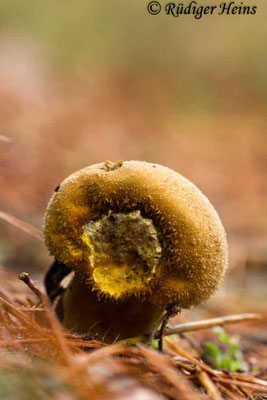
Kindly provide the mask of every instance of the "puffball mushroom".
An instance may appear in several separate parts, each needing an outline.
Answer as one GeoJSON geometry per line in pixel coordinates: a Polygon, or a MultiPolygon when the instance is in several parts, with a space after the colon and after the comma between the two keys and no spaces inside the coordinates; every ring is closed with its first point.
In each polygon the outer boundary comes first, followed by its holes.
{"type": "Polygon", "coordinates": [[[218,288],[227,267],[227,243],[224,229],[217,213],[209,201],[195,185],[179,174],[165,166],[138,161],[108,162],[93,165],[77,171],[64,180],[54,193],[48,205],[45,217],[44,232],[46,245],[58,264],[74,272],[73,278],[57,302],[56,310],[64,325],[69,329],[78,333],[98,334],[98,338],[107,342],[150,333],[165,310],[172,305],[177,305],[181,308],[187,308],[207,300],[218,288]]]}

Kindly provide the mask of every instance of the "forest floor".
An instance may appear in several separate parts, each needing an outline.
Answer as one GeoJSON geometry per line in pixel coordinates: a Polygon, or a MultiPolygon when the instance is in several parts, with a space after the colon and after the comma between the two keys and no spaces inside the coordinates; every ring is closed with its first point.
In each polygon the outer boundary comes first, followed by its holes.
{"type": "Polygon", "coordinates": [[[264,300],[258,299],[253,302],[245,297],[242,305],[238,300],[238,307],[234,296],[223,296],[196,311],[188,311],[172,319],[163,339],[163,352],[158,351],[157,341],[153,341],[153,348],[145,341],[122,341],[110,345],[65,331],[56,319],[44,295],[27,275],[20,275],[19,280],[16,274],[2,267],[0,297],[1,308],[0,345],[1,349],[0,374],[0,397],[5,400],[56,399],[89,399],[144,400],[175,399],[179,400],[200,399],[218,400],[223,399],[267,399],[267,314],[264,300]],[[246,313],[230,316],[231,312],[241,307],[246,313]],[[201,316],[199,321],[191,322],[197,317],[201,316]],[[258,313],[251,313],[252,309],[258,313]]]}

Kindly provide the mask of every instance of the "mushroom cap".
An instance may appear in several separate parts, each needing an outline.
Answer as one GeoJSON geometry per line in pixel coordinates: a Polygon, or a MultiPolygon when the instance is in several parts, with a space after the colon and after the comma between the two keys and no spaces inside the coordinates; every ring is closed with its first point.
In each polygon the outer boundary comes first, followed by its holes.
{"type": "MultiPolygon", "coordinates": [[[[103,295],[118,301],[125,301],[125,298],[140,296],[145,300],[154,298],[163,307],[175,303],[179,304],[182,308],[188,308],[208,299],[218,288],[227,266],[227,244],[225,231],[217,213],[209,201],[195,185],[178,173],[166,167],[141,161],[127,161],[115,163],[107,162],[86,167],[74,173],[64,180],[49,202],[45,216],[44,227],[45,242],[51,254],[59,261],[69,266],[84,283],[88,282],[88,288],[98,291],[99,296],[103,295]],[[151,278],[138,283],[136,287],[130,287],[126,290],[117,289],[116,284],[112,281],[113,289],[102,290],[94,280],[91,254],[93,249],[85,237],[85,228],[92,222],[101,220],[111,213],[118,215],[130,214],[138,211],[145,221],[152,221],[161,250],[151,278]]],[[[105,270],[106,276],[113,271],[111,267],[105,270]]],[[[145,237],[144,242],[152,239],[145,237]]],[[[126,267],[131,271],[131,264],[126,267]]]]}

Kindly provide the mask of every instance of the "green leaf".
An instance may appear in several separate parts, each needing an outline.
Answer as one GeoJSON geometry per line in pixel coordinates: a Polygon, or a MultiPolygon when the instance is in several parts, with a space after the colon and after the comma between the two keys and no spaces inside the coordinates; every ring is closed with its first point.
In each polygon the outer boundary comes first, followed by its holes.
{"type": "Polygon", "coordinates": [[[244,360],[243,354],[239,346],[237,339],[228,335],[221,326],[218,326],[213,328],[214,333],[217,335],[219,342],[223,344],[223,346],[221,346],[212,342],[206,342],[204,345],[204,357],[210,364],[219,369],[225,368],[230,371],[247,370],[248,367],[244,360]]]}
{"type": "Polygon", "coordinates": [[[205,346],[205,355],[206,357],[215,367],[219,367],[221,361],[222,355],[220,348],[215,344],[211,342],[206,342],[204,346],[205,346]]]}
{"type": "Polygon", "coordinates": [[[224,329],[219,326],[215,326],[213,329],[213,331],[218,337],[221,342],[228,343],[230,342],[230,338],[226,332],[225,333],[224,329]]]}

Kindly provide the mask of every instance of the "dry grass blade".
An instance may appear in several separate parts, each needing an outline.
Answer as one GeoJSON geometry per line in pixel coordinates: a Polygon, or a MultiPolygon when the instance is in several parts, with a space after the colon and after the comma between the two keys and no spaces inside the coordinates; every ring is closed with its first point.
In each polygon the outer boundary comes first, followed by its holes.
{"type": "Polygon", "coordinates": [[[9,137],[2,135],[0,135],[0,141],[4,142],[5,143],[12,143],[13,141],[13,139],[9,137]]]}
{"type": "Polygon", "coordinates": [[[19,320],[23,324],[37,333],[42,334],[44,333],[44,329],[42,328],[31,319],[27,316],[25,314],[12,304],[6,300],[4,298],[0,297],[0,304],[2,304],[9,313],[19,320]]]}
{"type": "MultiPolygon", "coordinates": [[[[4,359],[1,367],[4,374],[7,369],[12,373],[20,375],[18,369],[22,368],[24,372],[30,376],[35,385],[43,374],[52,375],[54,380],[62,382],[63,388],[71,383],[71,398],[99,400],[111,398],[115,386],[121,398],[128,398],[123,388],[126,381],[134,389],[126,389],[135,392],[141,396],[149,395],[154,400],[171,398],[177,400],[198,400],[202,399],[219,400],[226,398],[230,400],[255,399],[255,390],[263,396],[267,391],[267,382],[253,375],[218,371],[214,369],[167,337],[163,339],[168,346],[168,354],[162,354],[144,345],[126,346],[119,342],[109,345],[98,341],[90,340],[86,336],[65,332],[56,318],[46,297],[34,285],[27,275],[21,274],[23,279],[31,290],[31,302],[27,294],[19,303],[13,295],[15,291],[4,290],[0,300],[2,325],[0,329],[0,346],[4,359]],[[44,367],[37,360],[37,367],[32,363],[31,359],[45,361],[44,367]],[[9,353],[15,354],[15,358],[9,359],[9,353]],[[42,298],[43,304],[39,306],[42,298]]],[[[221,317],[220,321],[242,321],[260,317],[256,314],[241,314],[237,316],[221,317]]],[[[218,324],[218,319],[193,322],[193,328],[204,329],[209,324],[218,324]]],[[[179,329],[192,329],[192,324],[181,324],[179,329]]]]}
{"type": "Polygon", "coordinates": [[[101,342],[91,341],[86,340],[70,339],[66,339],[66,342],[74,346],[81,347],[85,349],[85,348],[92,349],[96,350],[105,347],[105,344],[101,342]]]}
{"type": "Polygon", "coordinates": [[[198,360],[192,356],[186,351],[179,346],[179,345],[168,338],[164,338],[164,343],[165,341],[168,345],[169,349],[173,351],[174,353],[187,359],[191,362],[197,366],[202,370],[204,370],[209,373],[213,375],[217,375],[222,373],[219,371],[214,370],[206,364],[203,362],[198,360]]]}
{"type": "Polygon", "coordinates": [[[88,355],[88,358],[91,363],[94,363],[102,359],[104,359],[115,355],[123,352],[123,346],[120,344],[111,344],[113,345],[105,346],[102,348],[94,351],[88,355]]]}
{"type": "Polygon", "coordinates": [[[71,356],[67,342],[65,340],[61,325],[60,324],[56,318],[52,310],[49,305],[48,298],[46,306],[47,312],[46,314],[50,325],[54,334],[54,337],[57,343],[61,353],[63,361],[72,369],[72,363],[71,356]]]}
{"type": "MultiPolygon", "coordinates": [[[[188,352],[183,349],[176,343],[167,338],[164,339],[168,345],[169,349],[173,351],[174,353],[179,355],[187,359],[197,366],[200,370],[210,374],[213,381],[227,384],[231,387],[236,386],[248,388],[254,390],[264,390],[267,394],[267,388],[266,390],[263,388],[267,387],[267,382],[263,380],[255,378],[249,375],[244,376],[244,375],[234,373],[230,374],[225,374],[222,372],[214,370],[203,362],[198,360],[191,356],[188,352]]],[[[207,381],[201,383],[206,387],[207,381]]],[[[203,380],[203,373],[201,377],[203,380]]]]}
{"type": "Polygon", "coordinates": [[[42,242],[44,242],[44,238],[42,232],[37,228],[7,213],[2,211],[0,211],[0,218],[5,221],[14,226],[25,232],[35,238],[42,242]]]}
{"type": "Polygon", "coordinates": [[[173,363],[165,356],[159,353],[141,346],[140,345],[142,353],[145,357],[152,365],[156,371],[159,371],[162,376],[169,382],[173,385],[176,390],[176,398],[185,400],[200,399],[200,398],[197,394],[192,385],[178,370],[174,368],[173,363]]]}
{"type": "Polygon", "coordinates": [[[222,384],[217,382],[217,386],[221,393],[226,396],[226,399],[233,400],[243,400],[244,397],[242,395],[242,397],[238,394],[234,393],[229,390],[222,384]]]}
{"type": "Polygon", "coordinates": [[[22,307],[18,307],[18,310],[25,312],[24,313],[41,312],[46,312],[45,308],[43,307],[33,306],[29,307],[25,306],[20,306],[22,307]]]}
{"type": "Polygon", "coordinates": [[[198,378],[200,382],[205,388],[210,396],[212,400],[222,400],[222,398],[218,390],[215,385],[206,372],[202,370],[198,374],[198,378]]]}
{"type": "MultiPolygon", "coordinates": [[[[4,299],[0,297],[0,303],[3,307],[3,324],[0,343],[1,351],[4,356],[10,352],[15,353],[16,359],[8,366],[9,359],[2,363],[3,373],[9,368],[12,373],[18,374],[19,363],[24,361],[23,369],[32,376],[32,380],[38,382],[39,377],[45,373],[45,368],[37,365],[37,369],[26,360],[25,347],[30,356],[46,361],[52,368],[46,374],[52,374],[66,386],[71,382],[74,397],[69,397],[74,399],[87,398],[94,400],[100,400],[95,394],[98,389],[99,381],[101,385],[101,400],[112,398],[110,390],[115,381],[129,380],[137,392],[140,384],[146,389],[153,400],[171,398],[177,400],[205,399],[220,400],[224,398],[231,400],[256,399],[255,390],[263,397],[267,392],[267,382],[250,375],[235,373],[226,373],[214,370],[206,364],[196,358],[168,338],[164,339],[170,350],[171,355],[175,354],[184,358],[178,360],[156,352],[144,346],[132,347],[126,347],[119,343],[112,345],[108,345],[95,341],[84,340],[83,336],[64,332],[56,319],[49,305],[44,303],[42,308],[22,303],[17,305],[8,292],[4,299]],[[35,311],[46,313],[50,329],[39,326],[33,319],[35,311]],[[89,349],[90,353],[82,352],[80,348],[89,349]],[[25,314],[29,309],[33,313],[29,316],[25,314]],[[203,388],[208,393],[204,395],[203,388]]],[[[140,391],[141,395],[147,394],[140,391]]]]}
{"type": "Polygon", "coordinates": [[[260,384],[252,383],[245,381],[237,379],[232,379],[230,375],[228,378],[216,376],[218,377],[213,377],[214,381],[235,385],[242,387],[242,386],[245,387],[255,390],[260,390],[266,394],[267,394],[267,389],[265,390],[263,386],[266,386],[260,384]]]}
{"type": "Polygon", "coordinates": [[[231,376],[234,378],[238,379],[242,381],[249,382],[261,385],[267,387],[267,382],[264,380],[257,378],[256,378],[252,376],[247,376],[239,374],[232,373],[231,376]]]}
{"type": "Polygon", "coordinates": [[[12,346],[22,344],[27,344],[25,345],[32,344],[38,344],[42,343],[49,342],[54,339],[46,338],[29,338],[25,339],[21,339],[13,340],[6,341],[8,340],[1,340],[0,342],[0,346],[4,347],[7,346],[12,346]]]}

